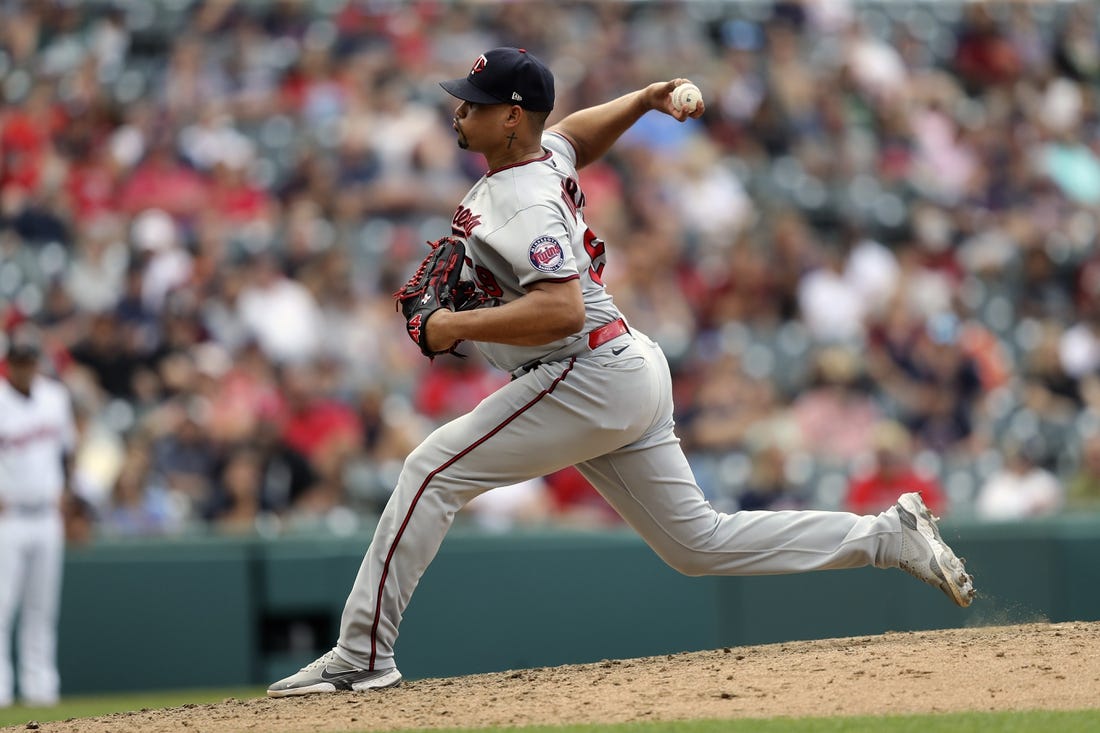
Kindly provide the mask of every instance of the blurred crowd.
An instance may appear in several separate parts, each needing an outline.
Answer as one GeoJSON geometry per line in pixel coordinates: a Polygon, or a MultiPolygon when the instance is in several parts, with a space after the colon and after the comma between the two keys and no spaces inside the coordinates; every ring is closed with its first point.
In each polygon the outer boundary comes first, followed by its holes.
{"type": "MultiPolygon", "coordinates": [[[[569,2],[399,2],[395,0],[0,0],[0,324],[6,332],[32,322],[46,334],[47,369],[71,388],[82,434],[74,489],[80,499],[73,535],[153,535],[195,530],[278,533],[298,528],[355,529],[381,510],[405,454],[436,425],[469,409],[507,379],[476,356],[425,360],[406,335],[391,296],[449,222],[465,190],[485,171],[482,158],[457,149],[450,123],[454,103],[436,82],[463,75],[480,52],[500,44],[527,47],[557,74],[557,118],[660,79],[688,76],[704,90],[708,114],[686,124],[646,115],[604,159],[581,172],[589,223],[608,244],[607,285],[632,324],[660,342],[673,364],[680,436],[704,491],[720,510],[807,507],[877,512],[914,487],[941,513],[1001,520],[1100,507],[1100,14],[1094,2],[569,2]]],[[[617,520],[574,470],[565,471],[475,499],[463,516],[492,529],[522,523],[609,523],[617,520]]]]}

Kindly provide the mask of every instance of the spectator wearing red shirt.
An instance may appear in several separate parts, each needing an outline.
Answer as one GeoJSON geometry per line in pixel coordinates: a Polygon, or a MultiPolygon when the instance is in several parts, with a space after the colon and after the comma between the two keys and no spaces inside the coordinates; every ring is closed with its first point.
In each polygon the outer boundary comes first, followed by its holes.
{"type": "Polygon", "coordinates": [[[885,421],[876,426],[873,437],[874,455],[874,466],[870,473],[856,476],[850,481],[845,502],[848,511],[861,514],[876,514],[894,505],[901,494],[915,491],[920,492],[925,503],[934,514],[941,515],[946,509],[947,502],[942,488],[934,477],[924,475],[914,469],[911,463],[911,436],[903,426],[893,421],[885,421]]]}
{"type": "Polygon", "coordinates": [[[0,187],[15,186],[29,192],[34,191],[38,187],[44,168],[44,162],[52,147],[52,138],[65,124],[64,112],[53,102],[53,88],[44,82],[34,86],[24,101],[9,107],[0,117],[0,187]]]}
{"type": "Polygon", "coordinates": [[[209,185],[200,174],[180,162],[177,158],[170,140],[160,140],[155,142],[143,160],[120,186],[117,205],[124,213],[135,214],[148,209],[159,209],[179,218],[188,218],[202,211],[209,204],[209,185]]]}
{"type": "Polygon", "coordinates": [[[1021,71],[1021,59],[999,22],[989,8],[983,5],[974,4],[968,7],[963,21],[959,28],[953,63],[956,74],[970,89],[981,89],[1006,83],[1016,79],[1021,71]]]}
{"type": "Polygon", "coordinates": [[[246,174],[247,159],[243,158],[228,161],[217,164],[212,171],[212,183],[210,189],[210,200],[215,210],[232,225],[244,224],[252,222],[271,222],[273,227],[276,216],[275,202],[263,189],[248,182],[246,174]]]}
{"type": "Polygon", "coordinates": [[[107,145],[95,145],[72,162],[65,184],[65,190],[71,205],[72,218],[79,223],[92,223],[99,217],[117,213],[117,190],[123,174],[123,168],[114,157],[107,145]]]}
{"type": "Polygon", "coordinates": [[[226,444],[244,442],[258,431],[261,423],[268,422],[282,413],[284,406],[272,365],[266,358],[255,341],[250,341],[234,355],[232,366],[222,374],[217,376],[217,385],[210,407],[210,420],[209,429],[213,438],[226,444]]]}
{"type": "Polygon", "coordinates": [[[434,420],[446,421],[470,411],[486,397],[507,382],[507,376],[501,372],[490,369],[479,357],[465,359],[445,358],[436,362],[437,366],[424,374],[414,395],[416,409],[434,420]]]}
{"type": "Polygon", "coordinates": [[[363,428],[360,418],[350,405],[327,392],[320,369],[312,364],[285,366],[282,375],[282,384],[285,407],[281,439],[286,446],[305,457],[319,478],[312,490],[298,498],[298,503],[306,502],[312,505],[327,505],[340,500],[343,471],[347,462],[363,443],[363,428]]]}
{"type": "Polygon", "coordinates": [[[621,523],[621,518],[581,474],[575,467],[567,467],[544,477],[550,495],[555,521],[578,526],[601,526],[621,523]]]}

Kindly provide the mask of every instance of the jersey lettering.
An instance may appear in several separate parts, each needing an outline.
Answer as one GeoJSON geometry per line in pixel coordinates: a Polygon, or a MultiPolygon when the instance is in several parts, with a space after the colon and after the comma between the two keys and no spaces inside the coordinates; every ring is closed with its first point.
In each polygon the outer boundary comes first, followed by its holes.
{"type": "Polygon", "coordinates": [[[15,434],[7,436],[0,434],[0,449],[15,449],[22,450],[32,443],[42,440],[60,439],[60,434],[58,430],[51,426],[43,426],[37,428],[28,430],[20,434],[15,434]]]}
{"type": "Polygon", "coordinates": [[[469,208],[459,206],[452,220],[451,229],[453,235],[469,238],[474,229],[481,223],[481,215],[475,215],[469,208]]]}
{"type": "Polygon", "coordinates": [[[585,205],[585,197],[579,186],[578,182],[572,178],[567,178],[562,181],[562,198],[573,215],[574,219],[576,219],[578,209],[582,209],[585,205]]]}
{"type": "Polygon", "coordinates": [[[584,247],[591,261],[589,272],[590,278],[598,285],[603,286],[602,275],[606,262],[606,251],[604,241],[598,238],[590,228],[586,230],[584,237],[584,247]]]}

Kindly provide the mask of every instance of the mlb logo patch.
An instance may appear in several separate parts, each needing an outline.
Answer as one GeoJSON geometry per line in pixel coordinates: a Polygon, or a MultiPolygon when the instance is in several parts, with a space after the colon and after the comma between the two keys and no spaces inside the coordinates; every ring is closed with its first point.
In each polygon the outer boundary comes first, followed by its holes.
{"type": "Polygon", "coordinates": [[[562,245],[554,238],[545,234],[532,242],[529,249],[529,258],[532,265],[537,269],[544,272],[556,272],[565,264],[565,255],[562,245]]]}

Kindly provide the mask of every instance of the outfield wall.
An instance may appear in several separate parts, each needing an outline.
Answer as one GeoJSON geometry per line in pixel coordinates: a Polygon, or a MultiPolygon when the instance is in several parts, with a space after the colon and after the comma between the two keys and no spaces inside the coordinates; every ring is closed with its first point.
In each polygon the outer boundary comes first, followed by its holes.
{"type": "MultiPolygon", "coordinates": [[[[1067,517],[1025,524],[944,523],[943,532],[974,573],[980,596],[969,610],[956,609],[939,592],[898,572],[867,569],[752,578],[687,578],[668,568],[629,530],[591,532],[547,531],[487,535],[454,529],[426,574],[406,614],[397,648],[401,670],[410,679],[651,655],[728,646],[985,624],[1100,619],[1100,515],[1067,517]]],[[[59,649],[64,693],[265,684],[313,659],[335,642],[340,614],[370,535],[348,537],[215,538],[100,543],[68,550],[59,649]]]]}

